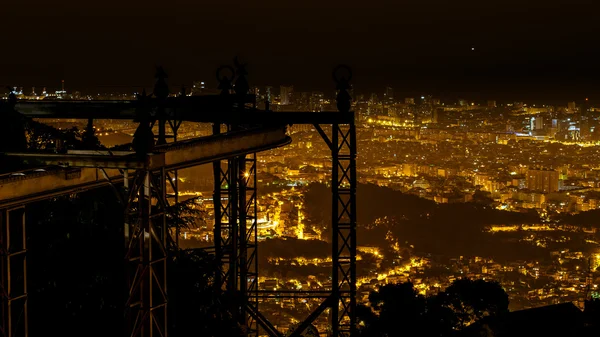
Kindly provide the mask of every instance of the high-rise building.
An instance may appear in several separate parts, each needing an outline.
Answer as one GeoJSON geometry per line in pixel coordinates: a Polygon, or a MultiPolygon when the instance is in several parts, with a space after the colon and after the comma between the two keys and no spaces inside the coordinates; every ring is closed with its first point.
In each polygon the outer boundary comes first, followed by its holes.
{"type": "Polygon", "coordinates": [[[387,87],[385,88],[384,97],[384,102],[387,103],[393,103],[394,97],[393,88],[389,87],[387,87]]]}
{"type": "Polygon", "coordinates": [[[191,93],[194,96],[200,95],[204,94],[205,88],[205,82],[201,81],[200,81],[193,82],[191,93]]]}
{"type": "Polygon", "coordinates": [[[310,98],[309,107],[310,111],[322,111],[323,108],[324,94],[323,92],[313,91],[311,94],[310,98]]]}
{"type": "Polygon", "coordinates": [[[487,103],[488,108],[496,108],[497,106],[496,101],[494,100],[488,100],[487,103]]]}
{"type": "Polygon", "coordinates": [[[65,87],[65,80],[61,80],[61,90],[59,90],[55,91],[55,97],[58,99],[63,99],[67,98],[67,93],[65,87]]]}
{"type": "Polygon", "coordinates": [[[438,107],[432,110],[432,123],[447,123],[448,121],[448,112],[442,107],[438,107]]]}
{"type": "Polygon", "coordinates": [[[579,112],[581,116],[589,116],[590,110],[591,110],[590,107],[588,99],[587,98],[583,101],[582,101],[578,108],[579,112]]]}
{"type": "Polygon", "coordinates": [[[537,191],[546,193],[557,192],[559,189],[559,172],[555,170],[545,169],[529,169],[527,175],[527,188],[533,191],[537,191]]]}
{"type": "Polygon", "coordinates": [[[282,86],[284,85],[280,86],[280,105],[288,105],[292,104],[293,86],[282,86]]]}
{"type": "Polygon", "coordinates": [[[411,97],[407,98],[405,98],[405,104],[414,105],[415,103],[415,99],[411,97]]]}
{"type": "Polygon", "coordinates": [[[379,102],[379,101],[378,97],[376,93],[371,93],[370,98],[370,104],[378,104],[379,102]]]}
{"type": "Polygon", "coordinates": [[[535,120],[535,130],[543,130],[544,128],[544,118],[542,116],[538,116],[535,120]]]}
{"type": "Polygon", "coordinates": [[[573,113],[576,112],[576,102],[569,102],[567,105],[568,112],[569,112],[573,113]]]}
{"type": "Polygon", "coordinates": [[[265,99],[270,102],[272,102],[273,98],[272,96],[273,94],[273,87],[269,86],[266,86],[265,89],[265,99]]]}

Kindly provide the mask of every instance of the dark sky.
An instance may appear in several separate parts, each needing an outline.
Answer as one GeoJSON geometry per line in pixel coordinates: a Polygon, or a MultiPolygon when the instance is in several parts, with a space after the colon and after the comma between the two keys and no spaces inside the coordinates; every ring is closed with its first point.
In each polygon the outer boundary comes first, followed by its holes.
{"type": "Polygon", "coordinates": [[[399,92],[429,92],[439,95],[459,95],[486,98],[573,98],[600,96],[600,40],[599,1],[561,0],[502,0],[424,0],[366,1],[296,0],[261,1],[219,0],[206,1],[194,0],[147,1],[115,0],[56,1],[18,0],[3,3],[0,8],[0,85],[57,87],[61,78],[65,78],[68,89],[91,90],[121,87],[132,88],[152,85],[154,65],[162,64],[168,71],[172,86],[189,85],[194,80],[204,80],[214,85],[214,71],[221,63],[230,63],[235,54],[249,63],[250,84],[265,85],[294,84],[300,89],[333,89],[329,70],[337,63],[348,63],[355,69],[354,86],[359,91],[381,90],[387,84],[399,92]]]}

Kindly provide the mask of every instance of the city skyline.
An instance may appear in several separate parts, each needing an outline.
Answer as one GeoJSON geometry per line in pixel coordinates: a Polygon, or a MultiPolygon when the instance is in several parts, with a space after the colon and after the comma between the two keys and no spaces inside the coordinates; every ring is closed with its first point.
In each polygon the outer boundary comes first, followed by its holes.
{"type": "Polygon", "coordinates": [[[24,5],[14,1],[5,5],[3,21],[14,33],[4,35],[0,41],[8,52],[0,54],[0,85],[49,86],[57,79],[65,79],[77,90],[96,90],[100,87],[151,87],[152,77],[147,75],[155,65],[164,65],[169,72],[173,84],[190,83],[194,80],[213,80],[213,69],[237,55],[250,65],[251,83],[276,85],[290,83],[300,88],[327,89],[329,67],[340,62],[353,65],[357,90],[371,91],[384,86],[394,87],[398,91],[459,95],[513,96],[520,100],[552,98],[568,99],[573,96],[593,97],[600,91],[595,79],[600,73],[596,60],[600,49],[592,42],[598,31],[593,15],[599,5],[588,1],[575,2],[562,0],[520,3],[463,1],[457,2],[431,1],[427,3],[404,3],[352,2],[320,4],[305,2],[296,4],[271,1],[249,5],[239,0],[227,5],[178,1],[166,7],[157,1],[147,1],[138,5],[121,3],[83,4],[67,1],[54,5],[35,0],[24,5]],[[54,52],[39,53],[40,49],[54,52]],[[45,38],[49,34],[59,37],[45,38]]]}
{"type": "Polygon", "coordinates": [[[161,0],[83,2],[33,0],[4,4],[0,13],[0,117],[0,335],[15,337],[49,335],[102,337],[123,334],[127,336],[290,337],[467,337],[486,334],[518,336],[551,335],[588,337],[600,335],[600,51],[597,20],[600,4],[587,0],[480,1],[475,0],[339,1],[225,1],[161,0]]]}

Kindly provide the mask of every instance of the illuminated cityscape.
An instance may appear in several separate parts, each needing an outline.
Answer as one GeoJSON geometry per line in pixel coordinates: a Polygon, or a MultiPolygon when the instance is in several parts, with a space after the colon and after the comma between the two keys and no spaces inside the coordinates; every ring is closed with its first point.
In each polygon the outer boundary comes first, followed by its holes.
{"type": "Polygon", "coordinates": [[[461,337],[600,336],[600,87],[598,2],[582,0],[475,1],[186,1],[31,1],[7,1],[0,12],[3,30],[0,57],[0,337],[110,337],[461,337]]]}
{"type": "MultiPolygon", "coordinates": [[[[437,294],[458,278],[497,280],[509,294],[511,311],[573,301],[581,309],[585,299],[600,296],[600,242],[596,218],[600,207],[600,171],[597,128],[600,115],[588,99],[562,106],[468,101],[446,102],[427,96],[394,100],[391,87],[382,94],[357,94],[352,107],[357,112],[359,222],[357,247],[358,301],[367,303],[370,292],[383,285],[410,281],[421,295],[437,294]],[[472,212],[478,219],[464,218],[463,211],[472,212]]],[[[259,246],[260,289],[268,291],[320,291],[332,286],[327,271],[332,262],[326,242],[331,240],[327,217],[320,213],[318,205],[325,202],[331,171],[328,149],[313,126],[293,125],[288,131],[294,140],[291,145],[259,154],[257,167],[259,190],[257,222],[259,246]]],[[[184,199],[194,199],[193,207],[205,215],[179,234],[182,248],[208,247],[214,244],[214,223],[205,219],[213,219],[212,174],[210,167],[199,167],[179,171],[180,196],[184,199]]],[[[265,315],[281,330],[288,330],[320,302],[316,299],[266,298],[260,300],[265,315]]],[[[271,108],[282,113],[305,109],[307,102],[313,111],[334,110],[334,98],[318,93],[293,92],[291,87],[282,86],[281,95],[272,97],[271,108]]],[[[100,120],[94,126],[99,140],[108,147],[131,141],[136,125],[132,121],[100,120]]],[[[180,139],[210,135],[210,126],[184,122],[179,132],[180,139]]],[[[59,129],[85,128],[85,120],[45,120],[59,129]]],[[[314,325],[322,332],[328,328],[323,318],[314,325]]],[[[265,98],[258,87],[259,102],[265,98]]]]}

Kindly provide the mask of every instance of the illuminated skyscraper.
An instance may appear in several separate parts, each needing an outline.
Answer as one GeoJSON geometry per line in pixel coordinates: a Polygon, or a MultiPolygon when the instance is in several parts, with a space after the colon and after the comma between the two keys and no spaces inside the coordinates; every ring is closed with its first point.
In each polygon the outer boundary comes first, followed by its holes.
{"type": "Polygon", "coordinates": [[[280,86],[280,104],[283,105],[288,105],[292,104],[293,86],[282,86],[284,85],[280,86]]]}
{"type": "Polygon", "coordinates": [[[447,124],[450,122],[450,118],[449,111],[447,111],[442,107],[434,107],[432,111],[431,117],[432,119],[432,123],[436,123],[447,124]]]}
{"type": "Polygon", "coordinates": [[[375,104],[379,103],[379,101],[378,97],[376,93],[371,93],[369,102],[371,103],[369,104],[375,104]]]}
{"type": "Polygon", "coordinates": [[[387,103],[393,103],[394,97],[393,90],[394,89],[390,87],[386,87],[384,93],[384,102],[387,103]]]}
{"type": "Polygon", "coordinates": [[[538,116],[535,121],[535,129],[538,130],[543,130],[544,128],[544,118],[542,116],[538,116]]]}
{"type": "Polygon", "coordinates": [[[201,81],[195,81],[197,82],[193,82],[193,84],[191,92],[193,96],[202,95],[204,92],[205,86],[205,82],[201,81]]]}

